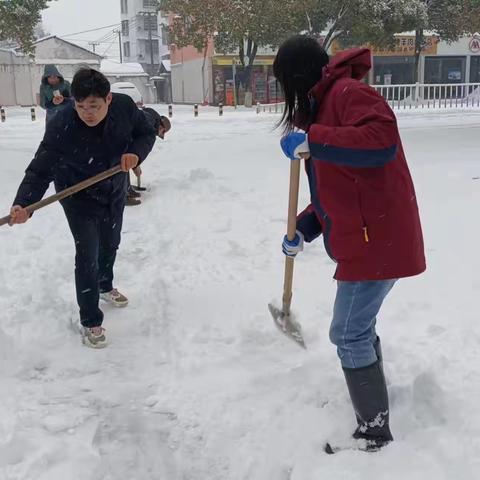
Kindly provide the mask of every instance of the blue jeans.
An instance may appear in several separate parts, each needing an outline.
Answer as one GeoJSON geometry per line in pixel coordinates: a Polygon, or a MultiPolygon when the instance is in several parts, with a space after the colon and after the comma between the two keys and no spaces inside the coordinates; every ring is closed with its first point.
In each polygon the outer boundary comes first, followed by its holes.
{"type": "Polygon", "coordinates": [[[333,318],[330,329],[330,341],[337,346],[337,352],[343,368],[355,369],[371,365],[377,361],[377,356],[374,345],[377,339],[376,328],[376,318],[384,300],[397,280],[386,280],[382,281],[364,281],[356,282],[338,281],[337,293],[334,308],[333,318]]]}
{"type": "Polygon", "coordinates": [[[79,306],[81,324],[85,327],[93,327],[100,326],[103,321],[103,313],[99,307],[99,293],[112,291],[114,275],[113,271],[117,250],[120,244],[123,215],[123,209],[112,213],[108,207],[99,206],[94,212],[78,212],[66,209],[65,212],[75,243],[76,254],[75,259],[75,277],[77,300],[79,306]]]}

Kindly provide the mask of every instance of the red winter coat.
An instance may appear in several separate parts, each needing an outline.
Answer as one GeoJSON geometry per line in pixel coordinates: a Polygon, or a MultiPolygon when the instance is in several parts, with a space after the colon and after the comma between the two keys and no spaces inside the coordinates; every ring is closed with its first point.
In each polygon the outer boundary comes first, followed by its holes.
{"type": "Polygon", "coordinates": [[[368,49],[352,49],[334,57],[324,71],[323,79],[311,90],[311,97],[316,109],[315,121],[307,128],[311,157],[306,163],[311,195],[311,204],[298,217],[297,228],[304,233],[307,243],[322,233],[327,252],[338,265],[335,278],[344,281],[358,281],[394,279],[420,274],[426,269],[422,232],[414,187],[405,158],[395,116],[383,98],[370,87],[360,81],[371,68],[370,53],[368,49]]]}

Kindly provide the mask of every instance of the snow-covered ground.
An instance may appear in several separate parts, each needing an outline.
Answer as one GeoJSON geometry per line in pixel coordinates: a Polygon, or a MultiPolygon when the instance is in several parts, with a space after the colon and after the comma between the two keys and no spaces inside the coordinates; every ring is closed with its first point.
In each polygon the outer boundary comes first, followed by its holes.
{"type": "MultiPolygon", "coordinates": [[[[158,141],[144,168],[143,182],[148,186],[143,205],[126,210],[122,244],[116,268],[116,285],[130,297],[131,305],[125,311],[104,307],[109,347],[97,352],[82,346],[74,327],[77,317],[73,281],[73,244],[61,209],[57,204],[37,213],[26,226],[0,228],[0,480],[257,480],[478,479],[480,468],[480,391],[479,254],[480,162],[480,110],[416,111],[399,112],[399,121],[421,208],[429,268],[424,276],[399,282],[386,303],[379,324],[390,391],[392,428],[396,441],[376,455],[347,451],[334,456],[326,456],[321,449],[326,438],[347,438],[354,427],[354,417],[335,350],[327,338],[335,290],[334,267],[319,242],[309,246],[297,261],[293,307],[304,329],[308,350],[304,352],[275,330],[266,303],[282,296],[283,261],[280,245],[285,229],[289,163],[280,153],[274,115],[227,109],[222,119],[214,109],[202,108],[196,120],[190,107],[177,107],[172,131],[165,142],[158,141]]],[[[43,118],[31,123],[28,110],[7,109],[8,121],[0,126],[1,189],[2,215],[6,214],[23,173],[42,136],[43,118]]],[[[306,180],[302,178],[301,207],[307,202],[306,180]]]]}

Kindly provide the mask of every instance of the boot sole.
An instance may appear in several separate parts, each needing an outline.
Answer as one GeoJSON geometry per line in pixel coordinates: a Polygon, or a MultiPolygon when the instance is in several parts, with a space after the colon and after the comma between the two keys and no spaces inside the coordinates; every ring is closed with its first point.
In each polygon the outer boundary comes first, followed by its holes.
{"type": "Polygon", "coordinates": [[[95,344],[89,341],[87,337],[83,337],[85,338],[82,338],[82,342],[86,347],[94,349],[102,349],[106,347],[108,345],[106,341],[100,342],[95,344]]]}
{"type": "Polygon", "coordinates": [[[106,303],[115,307],[116,308],[124,308],[128,306],[129,302],[121,303],[121,304],[108,300],[104,299],[100,297],[102,301],[106,303]]]}

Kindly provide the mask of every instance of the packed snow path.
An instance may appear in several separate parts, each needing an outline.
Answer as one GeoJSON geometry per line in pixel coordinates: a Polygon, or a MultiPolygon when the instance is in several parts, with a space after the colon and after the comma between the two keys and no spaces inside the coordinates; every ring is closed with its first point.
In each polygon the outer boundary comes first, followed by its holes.
{"type": "MultiPolygon", "coordinates": [[[[292,306],[302,324],[308,351],[303,351],[277,333],[266,304],[282,294],[283,259],[280,244],[285,230],[289,164],[278,148],[279,131],[273,131],[276,116],[229,110],[220,119],[214,109],[202,109],[196,120],[188,107],[178,107],[173,120],[173,129],[165,142],[158,141],[144,168],[143,183],[150,188],[143,196],[143,205],[126,209],[122,243],[116,267],[116,286],[130,298],[130,306],[122,311],[104,306],[109,347],[97,352],[82,346],[76,328],[77,315],[73,279],[73,243],[60,205],[37,212],[26,226],[0,229],[0,480],[290,480],[443,479],[474,480],[480,470],[480,413],[478,409],[480,349],[479,296],[480,111],[404,112],[398,114],[407,155],[416,186],[424,226],[429,269],[424,276],[400,282],[389,297],[379,321],[391,398],[391,423],[396,442],[377,455],[346,451],[331,458],[321,452],[325,439],[349,437],[354,420],[341,369],[327,334],[335,290],[332,265],[319,240],[298,257],[292,306]]],[[[6,214],[23,174],[43,134],[43,118],[31,123],[28,110],[7,109],[8,121],[0,125],[1,215],[6,214]]],[[[302,177],[301,207],[308,201],[306,178],[302,177]]]]}

